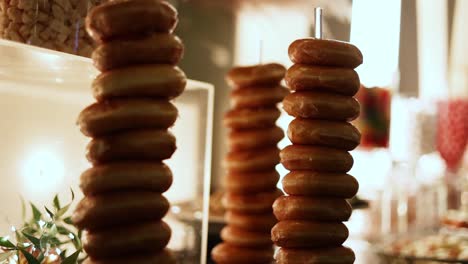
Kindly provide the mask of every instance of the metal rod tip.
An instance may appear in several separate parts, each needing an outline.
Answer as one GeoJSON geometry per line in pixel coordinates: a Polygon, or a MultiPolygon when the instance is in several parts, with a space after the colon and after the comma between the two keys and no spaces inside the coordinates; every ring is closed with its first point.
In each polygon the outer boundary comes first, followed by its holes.
{"type": "Polygon", "coordinates": [[[322,39],[322,11],[323,9],[321,7],[317,7],[314,9],[315,13],[315,38],[320,39],[322,39]]]}

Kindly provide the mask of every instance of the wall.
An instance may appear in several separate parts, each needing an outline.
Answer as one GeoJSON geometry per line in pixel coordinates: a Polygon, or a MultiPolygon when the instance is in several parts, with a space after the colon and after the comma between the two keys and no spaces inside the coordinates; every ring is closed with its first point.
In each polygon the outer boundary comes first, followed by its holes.
{"type": "Polygon", "coordinates": [[[227,99],[229,90],[224,80],[225,73],[232,67],[234,46],[235,18],[235,14],[232,9],[216,5],[212,6],[198,5],[190,1],[177,3],[180,19],[179,25],[176,32],[183,40],[186,47],[184,57],[180,64],[181,67],[189,78],[209,82],[215,86],[215,103],[213,129],[214,130],[213,139],[212,180],[212,186],[217,186],[224,172],[221,165],[226,150],[225,139],[226,131],[222,122],[224,114],[227,110],[228,106],[227,99]]]}

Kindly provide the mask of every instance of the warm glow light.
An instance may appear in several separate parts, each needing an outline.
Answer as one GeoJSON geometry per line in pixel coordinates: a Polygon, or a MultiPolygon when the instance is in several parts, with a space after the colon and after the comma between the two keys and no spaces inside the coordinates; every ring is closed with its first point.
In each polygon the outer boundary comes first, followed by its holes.
{"type": "Polygon", "coordinates": [[[428,99],[436,99],[447,94],[447,12],[447,0],[417,0],[417,25],[418,53],[419,93],[420,97],[428,99]]]}
{"type": "Polygon", "coordinates": [[[290,44],[296,39],[309,36],[309,27],[310,23],[309,19],[301,10],[291,9],[287,9],[271,5],[267,5],[260,8],[256,8],[252,6],[245,6],[239,13],[237,19],[236,46],[235,63],[237,65],[257,64],[261,62],[276,62],[281,63],[287,66],[291,64],[287,51],[290,44]]]}
{"type": "Polygon", "coordinates": [[[360,48],[364,57],[364,63],[357,69],[362,83],[367,86],[394,87],[395,80],[398,76],[399,42],[400,38],[400,24],[401,0],[394,0],[390,1],[384,0],[354,0],[352,8],[351,37],[351,42],[360,48]]]}
{"type": "Polygon", "coordinates": [[[420,144],[419,140],[421,136],[417,137],[415,136],[420,128],[420,118],[418,118],[422,110],[421,103],[415,98],[407,98],[395,97],[392,99],[391,114],[392,117],[399,117],[397,118],[392,118],[390,128],[390,142],[389,146],[393,159],[401,161],[405,161],[414,162],[420,155],[419,150],[420,144]]]}
{"type": "Polygon", "coordinates": [[[174,155],[171,159],[165,162],[170,166],[173,173],[175,176],[171,187],[164,195],[172,202],[188,201],[199,195],[197,187],[198,182],[201,181],[200,175],[203,175],[199,168],[198,159],[203,158],[198,156],[202,153],[199,145],[190,142],[194,139],[198,139],[199,137],[201,123],[200,116],[201,116],[200,109],[197,105],[193,104],[182,105],[177,105],[180,117],[178,121],[172,129],[172,131],[177,137],[179,146],[183,146],[183,149],[176,151],[174,155]],[[187,131],[187,127],[191,128],[190,132],[187,131]],[[179,165],[183,163],[183,167],[179,165]]]}
{"type": "Polygon", "coordinates": [[[446,165],[444,161],[438,153],[433,153],[429,154],[423,155],[419,158],[417,165],[417,174],[418,180],[424,183],[428,184],[432,184],[438,180],[443,178],[444,174],[446,170],[446,165]]]}
{"type": "Polygon", "coordinates": [[[58,153],[53,149],[47,147],[44,147],[33,150],[26,158],[21,165],[21,174],[23,182],[23,186],[24,190],[29,197],[30,198],[36,198],[46,196],[53,192],[57,192],[58,189],[64,177],[65,169],[64,162],[58,153]]]}
{"type": "Polygon", "coordinates": [[[390,171],[392,163],[390,153],[385,149],[378,149],[373,151],[369,151],[355,150],[351,152],[354,160],[354,164],[353,167],[349,173],[357,179],[359,183],[359,194],[362,199],[375,199],[378,192],[383,189],[384,181],[390,171]]]}
{"type": "Polygon", "coordinates": [[[465,48],[468,46],[468,28],[466,25],[466,19],[468,15],[468,1],[456,1],[455,12],[453,20],[453,25],[450,53],[449,77],[451,96],[468,96],[467,90],[468,84],[468,53],[465,48]]]}

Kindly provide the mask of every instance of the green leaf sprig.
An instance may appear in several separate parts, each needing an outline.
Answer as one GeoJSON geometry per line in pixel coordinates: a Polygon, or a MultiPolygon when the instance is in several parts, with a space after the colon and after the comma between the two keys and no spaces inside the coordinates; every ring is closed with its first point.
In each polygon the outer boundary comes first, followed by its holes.
{"type": "Polygon", "coordinates": [[[23,225],[18,229],[12,228],[15,234],[15,243],[11,241],[9,236],[0,237],[0,264],[24,263],[31,264],[39,264],[48,263],[50,254],[55,254],[58,261],[63,264],[71,264],[82,263],[85,258],[80,258],[83,252],[81,239],[82,233],[73,226],[71,216],[67,215],[71,205],[75,198],[74,190],[71,190],[71,202],[62,206],[57,194],[52,201],[53,208],[51,209],[44,205],[44,212],[39,209],[35,204],[29,203],[32,213],[30,219],[26,220],[26,204],[22,198],[22,203],[23,225]],[[74,252],[71,254],[66,254],[71,248],[74,252]]]}

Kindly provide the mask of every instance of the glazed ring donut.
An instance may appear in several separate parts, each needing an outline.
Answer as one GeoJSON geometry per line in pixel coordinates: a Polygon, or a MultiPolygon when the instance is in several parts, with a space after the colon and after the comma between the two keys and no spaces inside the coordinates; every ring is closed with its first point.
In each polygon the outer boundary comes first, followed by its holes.
{"type": "Polygon", "coordinates": [[[99,71],[104,72],[113,69],[138,64],[169,64],[174,65],[178,63],[182,57],[184,48],[181,40],[176,36],[172,34],[157,33],[142,38],[122,39],[105,42],[95,48],[92,54],[94,65],[99,71]]]}
{"type": "Polygon", "coordinates": [[[256,249],[235,247],[235,246],[225,243],[221,243],[214,248],[211,253],[213,259],[216,263],[223,264],[236,264],[241,263],[258,264],[262,264],[271,263],[273,260],[273,256],[274,252],[273,247],[270,246],[263,249],[254,248],[256,249]]]}
{"type": "Polygon", "coordinates": [[[168,166],[162,163],[152,162],[123,162],[121,163],[113,163],[95,166],[85,171],[80,178],[80,187],[85,196],[89,196],[97,194],[112,192],[117,191],[122,191],[136,189],[143,191],[150,191],[160,193],[167,191],[171,185],[173,181],[172,173],[168,166]]]}
{"type": "Polygon", "coordinates": [[[224,162],[224,166],[228,171],[243,172],[249,172],[270,170],[276,166],[280,162],[279,154],[279,150],[276,146],[267,148],[248,151],[229,152],[226,156],[224,162]]]}
{"type": "Polygon", "coordinates": [[[280,153],[281,162],[286,169],[291,170],[311,170],[319,172],[335,172],[344,173],[349,171],[353,165],[353,157],[346,151],[330,148],[301,145],[289,145],[283,149],[280,153]]]}
{"type": "Polygon", "coordinates": [[[269,171],[255,172],[245,172],[239,173],[231,171],[227,172],[225,183],[225,189],[230,192],[235,193],[247,193],[269,191],[275,189],[280,177],[277,171],[273,169],[269,171]]]}
{"type": "Polygon", "coordinates": [[[250,108],[263,107],[274,106],[278,103],[282,101],[289,92],[286,88],[280,85],[270,87],[248,87],[236,89],[231,92],[230,97],[230,103],[233,108],[250,108]]]}
{"type": "Polygon", "coordinates": [[[155,252],[160,251],[168,244],[171,236],[171,229],[165,222],[161,221],[143,223],[127,226],[123,226],[96,231],[85,231],[83,238],[83,247],[88,255],[92,258],[97,259],[108,258],[112,258],[116,256],[117,251],[119,256],[122,256],[135,254],[151,254],[155,252]]]}
{"type": "Polygon", "coordinates": [[[275,257],[277,263],[298,264],[305,264],[303,263],[312,264],[353,264],[355,261],[355,256],[354,252],[350,249],[346,247],[340,246],[341,247],[330,248],[308,249],[303,249],[281,248],[278,251],[275,257]]]}
{"type": "Polygon", "coordinates": [[[290,59],[295,63],[300,64],[305,64],[336,67],[355,68],[363,63],[363,56],[359,49],[354,45],[344,42],[333,40],[316,39],[312,38],[307,38],[305,39],[300,39],[296,40],[289,46],[288,51],[290,59]]]}
{"type": "Polygon", "coordinates": [[[305,90],[318,91],[342,94],[342,95],[353,96],[357,93],[360,87],[360,80],[358,74],[352,69],[328,67],[299,64],[295,64],[289,68],[285,76],[286,85],[293,91],[300,91],[305,90]]]}
{"type": "Polygon", "coordinates": [[[352,124],[345,122],[341,122],[321,120],[315,120],[296,118],[289,124],[287,134],[292,143],[302,145],[313,145],[329,147],[347,150],[349,151],[354,149],[359,145],[361,136],[359,131],[352,124]]]}
{"type": "Polygon", "coordinates": [[[176,140],[173,134],[165,130],[139,130],[112,135],[102,138],[95,138],[87,146],[87,159],[94,164],[113,161],[124,160],[162,160],[170,158],[176,149],[176,140]]]}
{"type": "Polygon", "coordinates": [[[133,66],[125,68],[116,69],[102,73],[93,81],[92,86],[93,96],[99,101],[119,97],[151,97],[172,99],[180,95],[184,90],[187,82],[185,74],[176,66],[160,64],[158,65],[151,65],[147,65],[133,66]]]}
{"type": "Polygon", "coordinates": [[[357,180],[353,177],[347,174],[325,173],[320,173],[312,171],[290,171],[282,180],[283,190],[290,195],[313,196],[318,196],[342,198],[351,198],[355,196],[359,187],[357,180]]]}
{"type": "Polygon", "coordinates": [[[281,197],[281,191],[277,190],[267,192],[255,193],[248,195],[242,195],[231,193],[226,193],[222,199],[222,203],[226,210],[230,210],[241,213],[249,213],[258,214],[272,212],[272,205],[276,198],[281,197]]]}
{"type": "MultiPolygon", "coordinates": [[[[230,211],[226,211],[225,218],[227,225],[239,228],[245,230],[270,233],[271,229],[277,222],[275,216],[269,212],[264,214],[244,214],[236,212],[230,211]]],[[[269,235],[268,238],[271,242],[269,235]]]]}
{"type": "Polygon", "coordinates": [[[286,221],[280,221],[274,226],[271,232],[271,239],[278,247],[293,248],[312,248],[323,247],[340,246],[348,238],[349,232],[347,228],[344,224],[339,222],[335,223],[290,220],[286,221]]]}
{"type": "Polygon", "coordinates": [[[253,231],[245,230],[228,225],[223,228],[221,232],[220,236],[224,242],[228,243],[234,246],[254,248],[255,247],[263,248],[272,245],[271,237],[270,232],[258,232],[253,231]]]}
{"type": "Polygon", "coordinates": [[[344,199],[295,196],[281,196],[273,203],[273,211],[276,217],[279,221],[290,220],[300,220],[323,221],[327,221],[331,222],[338,221],[347,221],[351,215],[352,209],[348,202],[344,199]]]}
{"type": "Polygon", "coordinates": [[[224,117],[224,125],[229,128],[238,130],[245,129],[252,129],[270,127],[275,126],[277,119],[280,117],[281,113],[275,106],[270,108],[250,109],[233,109],[227,112],[224,117]]]}
{"type": "Polygon", "coordinates": [[[158,193],[143,191],[130,191],[128,192],[122,192],[98,195],[99,196],[88,196],[82,199],[78,204],[72,218],[73,223],[80,229],[94,230],[96,229],[133,223],[140,221],[160,220],[168,212],[169,206],[169,202],[165,197],[158,193]]]}
{"type": "Polygon", "coordinates": [[[165,1],[155,0],[113,0],[97,6],[90,11],[86,19],[86,27],[89,34],[95,41],[100,42],[122,37],[126,37],[136,35],[148,34],[154,32],[162,32],[169,33],[173,31],[177,23],[177,10],[165,1]]]}
{"type": "Polygon", "coordinates": [[[279,83],[284,77],[286,71],[285,67],[279,64],[275,63],[271,63],[267,64],[259,65],[240,67],[234,67],[227,73],[226,80],[229,86],[236,88],[243,87],[256,86],[271,85],[275,85],[279,83]]]}
{"type": "Polygon", "coordinates": [[[141,99],[116,99],[92,104],[83,110],[80,114],[77,122],[80,127],[81,132],[85,135],[91,137],[97,137],[105,135],[130,129],[160,128],[164,129],[173,125],[178,117],[178,110],[174,105],[167,101],[163,100],[141,99]]]}
{"type": "Polygon", "coordinates": [[[357,118],[360,112],[360,106],[358,102],[355,98],[346,96],[331,94],[306,91],[302,91],[289,94],[283,101],[283,108],[288,114],[295,117],[330,120],[341,121],[351,121],[357,118]]]}
{"type": "Polygon", "coordinates": [[[87,258],[82,264],[128,264],[132,263],[137,264],[152,264],[156,263],[171,264],[177,264],[177,260],[174,256],[169,250],[166,249],[153,255],[149,255],[129,257],[119,256],[115,258],[103,259],[100,260],[98,259],[87,258]]]}
{"type": "Polygon", "coordinates": [[[262,148],[269,146],[276,146],[284,137],[284,133],[282,129],[277,126],[270,127],[261,129],[241,130],[233,130],[229,132],[227,144],[230,151],[236,151],[253,149],[262,148]]]}

